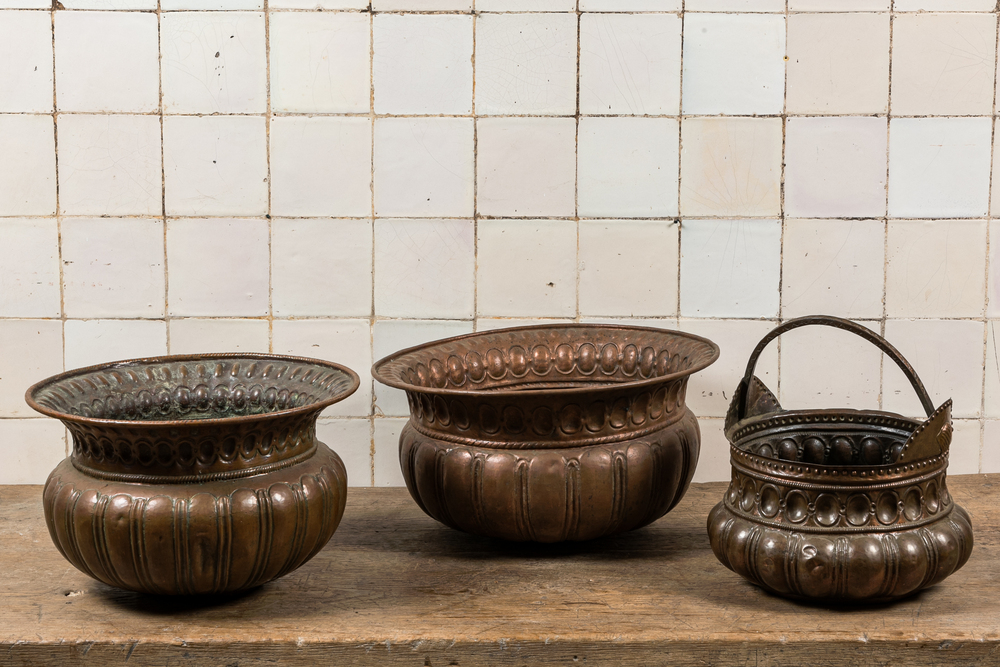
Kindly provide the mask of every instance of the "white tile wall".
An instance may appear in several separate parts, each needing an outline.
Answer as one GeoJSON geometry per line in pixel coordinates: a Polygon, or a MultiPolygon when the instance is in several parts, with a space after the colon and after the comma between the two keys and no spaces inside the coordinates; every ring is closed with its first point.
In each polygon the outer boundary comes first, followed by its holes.
{"type": "MultiPolygon", "coordinates": [[[[997,14],[994,0],[376,0],[123,0],[64,0],[56,11],[48,0],[0,0],[0,420],[0,442],[34,443],[14,451],[0,483],[40,482],[66,450],[62,428],[28,410],[21,399],[27,384],[63,369],[141,355],[233,350],[299,354],[336,360],[360,372],[361,390],[323,415],[319,432],[345,458],[352,484],[399,485],[396,443],[407,409],[401,393],[372,384],[371,360],[422,341],[504,326],[558,321],[633,322],[703,334],[723,346],[719,363],[692,379],[687,400],[701,418],[703,445],[697,480],[727,479],[730,471],[721,420],[752,346],[780,320],[818,312],[850,318],[884,334],[912,361],[936,401],[955,399],[953,472],[1000,471],[1000,363],[993,331],[1000,316],[997,183],[993,178],[997,14]]],[[[920,408],[902,374],[872,348],[839,332],[806,328],[767,348],[757,372],[788,406],[869,406],[918,415],[920,408]]]]}

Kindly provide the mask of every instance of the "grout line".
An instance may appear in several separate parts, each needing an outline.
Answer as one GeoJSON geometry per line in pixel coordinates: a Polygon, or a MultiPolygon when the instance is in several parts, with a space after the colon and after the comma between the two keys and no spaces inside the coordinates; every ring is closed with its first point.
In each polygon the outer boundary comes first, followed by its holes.
{"type": "Polygon", "coordinates": [[[158,116],[160,131],[161,202],[161,209],[159,218],[163,223],[163,263],[164,285],[164,299],[163,314],[165,326],[165,339],[167,354],[172,353],[169,301],[169,280],[168,237],[165,196],[165,160],[163,102],[162,25],[161,0],[157,0],[157,24],[158,96],[159,112],[158,116]]]}
{"type": "Polygon", "coordinates": [[[271,68],[270,23],[269,0],[263,0],[264,33],[265,53],[265,95],[266,101],[265,124],[265,140],[267,192],[267,213],[265,217],[267,222],[268,260],[268,351],[274,354],[273,326],[274,320],[273,288],[274,260],[273,244],[272,199],[271,142],[270,134],[272,117],[271,98],[271,68]]]}
{"type": "MultiPolygon", "coordinates": [[[[778,294],[778,306],[777,310],[778,322],[782,322],[783,312],[783,283],[785,227],[786,223],[785,196],[786,139],[788,119],[787,114],[788,47],[788,0],[785,0],[785,19],[784,23],[785,45],[783,58],[784,72],[783,101],[781,119],[781,159],[779,177],[779,257],[777,290],[778,294]]],[[[775,394],[777,399],[781,402],[782,378],[781,374],[783,355],[782,336],[775,341],[776,365],[775,394]]]]}
{"type": "Polygon", "coordinates": [[[472,80],[471,114],[473,118],[473,172],[472,176],[473,198],[473,257],[474,261],[473,270],[473,308],[472,312],[473,332],[478,331],[479,309],[479,288],[478,284],[479,268],[479,236],[478,181],[478,119],[476,113],[476,95],[477,71],[476,64],[478,16],[475,12],[475,0],[472,0],[472,54],[471,58],[472,80]]]}
{"type": "MultiPolygon", "coordinates": [[[[889,18],[889,33],[888,70],[886,94],[886,150],[885,213],[883,220],[882,307],[882,316],[880,322],[880,336],[886,338],[888,273],[889,251],[889,187],[890,171],[891,109],[891,91],[893,43],[893,15],[890,11],[889,18]]],[[[884,411],[886,394],[885,381],[885,360],[886,354],[880,354],[878,408],[884,411]]]]}
{"type": "Polygon", "coordinates": [[[575,321],[579,322],[581,318],[580,295],[581,274],[580,265],[581,259],[580,244],[579,191],[579,173],[580,169],[579,146],[581,110],[580,99],[580,87],[581,33],[582,15],[579,9],[579,0],[576,2],[576,74],[575,109],[574,164],[574,215],[576,251],[575,258],[575,321]]]}
{"type": "MultiPolygon", "coordinates": [[[[375,127],[376,120],[375,107],[374,66],[374,14],[370,1],[368,6],[369,20],[369,110],[371,141],[370,145],[371,159],[370,186],[371,253],[371,264],[372,270],[370,279],[371,297],[371,305],[369,317],[369,344],[370,356],[374,359],[374,327],[376,319],[375,288],[376,255],[375,250],[376,239],[375,232],[375,127]]],[[[369,449],[370,471],[370,486],[375,487],[375,417],[377,413],[375,386],[374,378],[368,378],[371,401],[368,409],[370,425],[370,445],[369,449]]]]}
{"type": "MultiPolygon", "coordinates": [[[[57,257],[59,288],[61,344],[61,369],[66,371],[66,325],[65,288],[63,254],[62,224],[60,202],[59,161],[58,140],[58,112],[56,68],[55,23],[56,16],[55,1],[49,10],[51,18],[52,52],[52,119],[54,158],[55,216],[57,239],[57,257]]],[[[69,429],[63,429],[64,456],[70,455],[70,440],[67,434],[69,429]]]]}

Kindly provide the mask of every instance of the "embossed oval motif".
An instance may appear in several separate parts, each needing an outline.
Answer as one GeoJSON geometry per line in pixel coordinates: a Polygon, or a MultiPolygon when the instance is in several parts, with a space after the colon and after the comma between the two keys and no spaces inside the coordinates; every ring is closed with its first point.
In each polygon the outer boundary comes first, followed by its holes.
{"type": "Polygon", "coordinates": [[[479,410],[479,414],[480,424],[483,431],[488,434],[494,434],[498,432],[500,428],[500,418],[498,413],[492,406],[486,405],[482,405],[479,410]]]}
{"type": "Polygon", "coordinates": [[[739,500],[740,494],[740,489],[735,479],[731,483],[728,489],[728,501],[732,506],[736,506],[739,500]]]}
{"type": "Polygon", "coordinates": [[[764,444],[759,447],[756,453],[760,456],[766,458],[774,458],[774,450],[770,444],[764,444]]]}
{"type": "Polygon", "coordinates": [[[582,427],[582,412],[580,407],[574,404],[570,404],[562,408],[559,415],[560,429],[565,433],[571,435],[580,431],[582,427]]]}
{"type": "Polygon", "coordinates": [[[761,489],[760,500],[760,513],[767,518],[773,518],[778,512],[780,508],[780,495],[776,487],[772,485],[766,485],[761,489]]]}
{"type": "Polygon", "coordinates": [[[646,347],[641,352],[639,366],[639,373],[644,378],[649,378],[652,374],[654,370],[656,358],[656,351],[651,347],[646,347]]]}
{"type": "Polygon", "coordinates": [[[406,392],[407,401],[409,405],[411,415],[420,421],[423,417],[423,410],[419,395],[410,391],[406,392]]]}
{"type": "Polygon", "coordinates": [[[461,430],[467,430],[470,426],[470,419],[465,404],[460,400],[453,400],[450,404],[450,410],[453,422],[456,427],[461,430]]]}
{"type": "Polygon", "coordinates": [[[594,372],[597,366],[597,351],[595,346],[590,343],[585,343],[579,347],[577,367],[582,374],[588,375],[594,372]]]}
{"type": "Polygon", "coordinates": [[[585,424],[587,429],[592,432],[597,432],[603,429],[605,425],[607,409],[606,404],[602,401],[597,401],[590,404],[586,410],[585,424]]]}
{"type": "Polygon", "coordinates": [[[660,418],[663,414],[665,410],[665,405],[667,398],[667,388],[664,386],[656,390],[651,399],[649,407],[649,415],[651,419],[655,420],[660,418]]]}
{"type": "Polygon", "coordinates": [[[120,462],[126,465],[131,465],[133,461],[133,452],[130,444],[127,441],[121,440],[116,441],[116,454],[120,462]]]}
{"type": "Polygon", "coordinates": [[[523,432],[525,428],[524,417],[521,409],[515,406],[506,406],[503,410],[503,424],[506,431],[511,434],[519,434],[523,432]]]}
{"type": "Polygon", "coordinates": [[[431,398],[428,394],[420,394],[419,399],[421,403],[423,418],[429,423],[433,423],[435,420],[435,416],[432,403],[431,398]]]}
{"type": "MultiPolygon", "coordinates": [[[[198,447],[198,458],[199,462],[205,465],[211,464],[215,458],[215,449],[211,441],[202,441],[198,447]]],[[[151,450],[149,459],[150,457],[150,463],[153,458],[153,453],[151,450]]]]}
{"type": "Polygon", "coordinates": [[[611,413],[609,418],[609,422],[612,427],[619,430],[625,426],[628,418],[628,409],[629,405],[627,399],[623,397],[615,401],[611,409],[611,413]]]}
{"type": "Polygon", "coordinates": [[[898,498],[894,492],[888,491],[881,494],[876,503],[876,515],[878,519],[882,524],[887,525],[893,524],[898,518],[898,498]]]}
{"type": "Polygon", "coordinates": [[[439,396],[435,396],[433,399],[434,414],[437,422],[443,426],[448,426],[451,422],[451,416],[447,405],[443,397],[439,396]]]}
{"type": "Polygon", "coordinates": [[[740,506],[743,511],[748,512],[752,510],[756,501],[756,488],[752,479],[745,479],[742,486],[740,506]]]}
{"type": "Polygon", "coordinates": [[[808,499],[802,491],[794,490],[787,494],[785,500],[785,518],[792,523],[801,523],[808,516],[809,508],[809,504],[808,499]]]}
{"type": "Polygon", "coordinates": [[[466,374],[466,370],[463,362],[461,358],[452,354],[447,361],[447,373],[449,381],[454,385],[459,386],[465,384],[466,374]]]}
{"type": "Polygon", "coordinates": [[[681,382],[671,382],[667,388],[667,393],[664,408],[667,413],[673,412],[675,408],[680,402],[679,396],[680,396],[681,382]]]}
{"type": "Polygon", "coordinates": [[[512,376],[520,378],[527,374],[528,370],[528,360],[526,351],[521,346],[513,346],[509,352],[509,357],[510,369],[512,376]]]}
{"type": "Polygon", "coordinates": [[[555,364],[558,371],[563,374],[568,374],[574,369],[575,359],[572,347],[565,343],[558,346],[555,351],[555,364]]]}
{"type": "Polygon", "coordinates": [[[184,467],[190,466],[194,463],[195,457],[195,449],[193,444],[189,441],[184,440],[177,444],[177,448],[178,464],[184,467]]]}
{"type": "Polygon", "coordinates": [[[798,450],[797,443],[791,439],[783,439],[778,446],[778,458],[787,461],[796,461],[798,458],[798,450]]]}
{"type": "Polygon", "coordinates": [[[240,444],[240,453],[243,458],[249,460],[255,455],[257,447],[256,444],[256,438],[249,434],[243,438],[240,444]]]}
{"type": "Polygon", "coordinates": [[[600,365],[602,373],[610,375],[615,373],[618,367],[618,359],[619,351],[617,346],[613,343],[608,343],[602,348],[600,356],[600,365]]]}
{"type": "Polygon", "coordinates": [[[532,368],[535,373],[539,375],[545,375],[551,370],[552,364],[551,354],[548,348],[543,345],[537,345],[532,350],[532,368]]]}
{"type": "MultiPolygon", "coordinates": [[[[259,449],[264,456],[271,454],[272,449],[276,447],[274,434],[269,431],[263,434],[259,439],[259,449]]],[[[255,434],[248,437],[256,442],[257,439],[255,434]]]]}
{"type": "Polygon", "coordinates": [[[481,382],[485,377],[486,371],[485,366],[481,357],[477,352],[473,351],[466,354],[466,362],[469,378],[474,382],[481,382]]]}
{"type": "Polygon", "coordinates": [[[657,355],[656,359],[655,370],[657,376],[665,375],[669,372],[671,356],[668,350],[661,350],[657,355]]]}
{"type": "Polygon", "coordinates": [[[848,498],[845,512],[847,520],[852,526],[861,526],[866,524],[870,521],[871,515],[871,502],[867,495],[863,494],[854,494],[848,498]]]}
{"type": "Polygon", "coordinates": [[[447,383],[447,372],[443,363],[437,359],[432,359],[430,362],[430,377],[433,388],[444,388],[447,383]]]}
{"type": "Polygon", "coordinates": [[[860,447],[860,455],[861,463],[865,465],[878,465],[882,463],[882,452],[880,444],[877,439],[868,437],[862,440],[860,447]]]}
{"type": "Polygon", "coordinates": [[[845,437],[836,437],[831,441],[829,457],[831,463],[837,465],[846,465],[852,463],[854,454],[853,449],[853,445],[850,439],[845,437]]]}
{"type": "Polygon", "coordinates": [[[835,495],[823,493],[819,495],[815,503],[815,518],[817,523],[825,527],[830,527],[834,525],[839,521],[840,513],[840,503],[838,499],[835,495]]]}
{"type": "Polygon", "coordinates": [[[429,369],[422,363],[418,363],[415,369],[417,379],[417,383],[419,386],[426,387],[430,386],[430,378],[429,369]]]}
{"type": "MultiPolygon", "coordinates": [[[[157,446],[157,459],[161,466],[165,466],[170,465],[173,461],[173,451],[169,444],[165,442],[160,442],[157,446]]],[[[226,460],[231,460],[235,457],[236,451],[236,446],[234,438],[230,437],[223,444],[223,458],[226,460]],[[231,443],[231,449],[228,453],[228,457],[224,455],[227,453],[225,448],[228,443],[231,443]]],[[[111,457],[105,449],[106,458],[111,459],[111,457]]]]}
{"type": "Polygon", "coordinates": [[[631,419],[634,425],[642,425],[646,420],[649,412],[650,398],[650,393],[644,392],[636,396],[632,408],[632,414],[631,419]]]}
{"type": "Polygon", "coordinates": [[[820,438],[814,437],[808,437],[803,442],[803,460],[809,463],[817,464],[821,464],[825,461],[826,455],[824,442],[820,438]]]}
{"type": "Polygon", "coordinates": [[[554,414],[550,408],[546,406],[539,406],[532,412],[532,428],[535,433],[540,436],[548,436],[553,433],[555,426],[554,414]]]}
{"type": "Polygon", "coordinates": [[[919,489],[915,488],[910,488],[905,494],[903,498],[903,511],[905,518],[911,521],[916,521],[921,517],[922,513],[921,501],[919,489]]]}
{"type": "Polygon", "coordinates": [[[628,344],[622,352],[621,370],[623,374],[630,377],[634,375],[638,368],[638,363],[639,355],[638,348],[633,344],[628,344]]]}
{"type": "Polygon", "coordinates": [[[137,456],[138,460],[141,465],[150,465],[154,458],[154,453],[148,441],[144,440],[141,440],[136,443],[137,456]]]}
{"type": "Polygon", "coordinates": [[[929,514],[936,514],[940,508],[940,504],[938,488],[936,482],[932,480],[927,485],[924,498],[924,502],[926,509],[929,514]]]}

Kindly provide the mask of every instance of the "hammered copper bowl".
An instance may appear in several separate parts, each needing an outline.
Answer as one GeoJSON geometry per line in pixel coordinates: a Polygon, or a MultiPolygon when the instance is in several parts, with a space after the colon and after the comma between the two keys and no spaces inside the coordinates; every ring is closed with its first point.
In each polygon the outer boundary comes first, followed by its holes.
{"type": "Polygon", "coordinates": [[[726,422],[726,435],[731,443],[732,479],[725,496],[708,517],[708,532],[714,553],[725,566],[762,588],[783,596],[822,602],[872,602],[899,599],[942,581],[965,564],[974,546],[971,519],[948,492],[946,471],[953,430],[950,399],[935,410],[921,380],[897,350],[877,334],[851,321],[821,316],[793,319],[772,330],[753,351],[744,378],[736,389],[726,422]],[[823,409],[785,410],[752,371],[765,345],[782,333],[806,325],[832,326],[857,334],[878,346],[906,374],[926,411],[926,421],[877,410],[823,409]]]}
{"type": "Polygon", "coordinates": [[[406,391],[411,415],[400,437],[400,461],[407,488],[418,505],[430,516],[451,527],[474,534],[519,541],[553,542],[591,539],[641,527],[663,516],[680,500],[689,485],[698,460],[700,435],[696,419],[684,402],[688,377],[717,360],[719,348],[709,340],[685,333],[643,327],[568,324],[503,329],[442,340],[398,352],[374,364],[372,373],[380,382],[406,391]]]}
{"type": "Polygon", "coordinates": [[[343,366],[313,359],[253,354],[220,354],[197,356],[170,356],[117,362],[71,371],[42,381],[29,389],[25,398],[33,409],[62,421],[72,434],[73,453],[50,474],[42,494],[46,521],[55,546],[75,567],[92,577],[116,587],[155,594],[197,594],[230,592],[257,586],[296,569],[318,552],[331,538],[343,515],[348,482],[342,460],[316,437],[316,418],[324,408],[347,397],[359,387],[359,376],[343,366]]]}

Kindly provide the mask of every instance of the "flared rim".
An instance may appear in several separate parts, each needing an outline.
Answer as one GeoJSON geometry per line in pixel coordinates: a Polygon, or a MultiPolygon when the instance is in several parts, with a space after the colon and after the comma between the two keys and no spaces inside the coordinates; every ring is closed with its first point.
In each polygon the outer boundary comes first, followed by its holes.
{"type": "Polygon", "coordinates": [[[642,326],[611,324],[579,323],[574,322],[501,328],[455,336],[424,343],[397,351],[375,362],[371,369],[372,376],[381,383],[394,388],[420,393],[456,396],[535,396],[551,394],[556,390],[561,395],[569,395],[610,392],[659,384],[693,374],[709,366],[717,360],[720,354],[720,347],[709,339],[683,331],[642,326]],[[442,345],[496,334],[529,331],[549,331],[575,329],[634,331],[650,332],[669,338],[684,338],[704,345],[712,352],[708,357],[686,369],[665,375],[638,380],[630,380],[605,384],[595,383],[579,387],[560,388],[522,389],[515,386],[505,387],[495,387],[485,391],[478,389],[453,389],[421,386],[392,377],[385,372],[386,366],[411,353],[429,350],[442,345]]]}
{"type": "Polygon", "coordinates": [[[226,425],[275,419],[318,411],[345,399],[354,393],[360,386],[360,379],[357,373],[344,365],[314,358],[256,353],[219,353],[213,354],[166,355],[161,356],[127,359],[74,369],[44,379],[34,384],[26,390],[25,400],[29,407],[40,413],[63,421],[83,424],[143,428],[226,425]],[[244,359],[257,361],[297,363],[334,370],[342,373],[352,381],[350,386],[329,398],[298,407],[257,414],[214,418],[162,420],[127,420],[98,418],[72,414],[46,407],[38,403],[35,396],[44,389],[58,383],[95,372],[128,369],[139,369],[158,364],[195,361],[208,363],[234,359],[244,359]]]}

